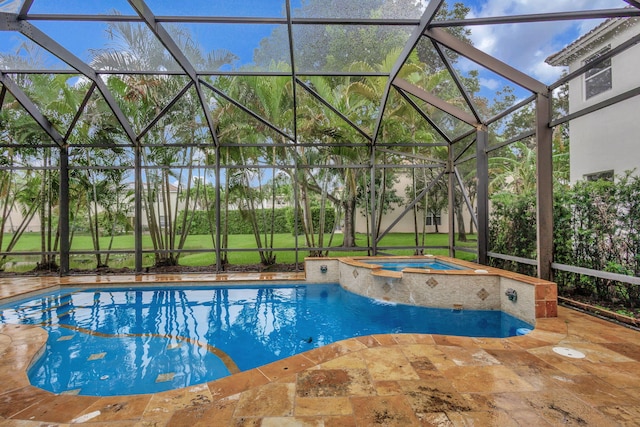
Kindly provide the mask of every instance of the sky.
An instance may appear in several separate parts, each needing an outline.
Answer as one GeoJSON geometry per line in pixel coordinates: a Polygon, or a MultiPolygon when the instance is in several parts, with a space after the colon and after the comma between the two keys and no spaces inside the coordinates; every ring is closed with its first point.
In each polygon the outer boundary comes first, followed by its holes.
{"type": "MultiPolygon", "coordinates": [[[[552,67],[543,61],[550,55],[557,52],[580,36],[599,24],[602,20],[586,20],[582,21],[571,21],[484,26],[473,27],[471,37],[475,46],[537,79],[548,84],[558,79],[562,72],[562,67],[552,67]]],[[[475,1],[466,3],[471,7],[470,18],[509,15],[515,15],[617,8],[627,6],[622,0],[501,0],[475,1]]],[[[484,82],[485,86],[493,86],[498,83],[489,79],[484,82]]]]}
{"type": "MultiPolygon", "coordinates": [[[[470,27],[472,31],[471,38],[476,47],[547,84],[554,82],[562,74],[562,68],[549,66],[544,60],[598,24],[602,20],[586,20],[539,23],[507,24],[470,27]]],[[[205,15],[282,17],[285,0],[192,0],[181,2],[166,0],[146,0],[149,7],[158,15],[205,15]]],[[[482,17],[617,8],[628,5],[622,0],[459,0],[471,8],[469,18],[482,17]]],[[[272,31],[273,26],[239,25],[206,26],[192,24],[192,31],[197,32],[202,44],[216,42],[222,47],[232,51],[241,57],[240,64],[251,63],[253,51],[261,39],[272,31]]],[[[105,27],[86,22],[68,22],[50,23],[34,20],[34,25],[61,41],[63,45],[83,60],[89,60],[88,47],[105,47],[105,27]]],[[[35,0],[29,13],[106,13],[115,8],[125,14],[135,14],[126,0],[35,0]]],[[[484,96],[500,89],[508,82],[488,72],[482,72],[480,76],[484,96]]],[[[0,8],[14,9],[22,0],[0,0],[0,8]]],[[[469,62],[460,61],[459,66],[462,72],[477,67],[469,62]]],[[[8,38],[6,33],[0,32],[0,42],[6,47],[8,38]]],[[[344,0],[346,10],[360,0],[344,0]]],[[[292,8],[298,6],[301,0],[292,0],[292,8]]]]}

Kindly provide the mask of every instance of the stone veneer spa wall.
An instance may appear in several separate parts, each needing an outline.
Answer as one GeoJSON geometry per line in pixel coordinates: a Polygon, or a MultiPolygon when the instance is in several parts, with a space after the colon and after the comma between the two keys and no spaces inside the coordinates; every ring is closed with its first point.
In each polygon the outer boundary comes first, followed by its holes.
{"type": "Polygon", "coordinates": [[[438,256],[433,258],[467,268],[466,270],[437,270],[418,268],[406,268],[400,272],[384,270],[372,262],[414,261],[427,259],[427,257],[364,257],[342,258],[306,258],[305,263],[306,280],[310,283],[340,283],[342,287],[352,292],[376,299],[439,308],[486,310],[501,310],[534,325],[536,318],[557,317],[557,287],[555,283],[523,275],[460,260],[438,256]]]}

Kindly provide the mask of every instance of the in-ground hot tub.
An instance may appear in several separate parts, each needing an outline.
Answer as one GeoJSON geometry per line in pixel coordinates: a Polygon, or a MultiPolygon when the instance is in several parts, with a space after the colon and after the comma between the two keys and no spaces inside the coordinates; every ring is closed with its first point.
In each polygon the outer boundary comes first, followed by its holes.
{"type": "Polygon", "coordinates": [[[469,269],[468,267],[460,266],[450,262],[447,262],[433,258],[426,259],[416,259],[418,260],[410,259],[402,259],[366,260],[363,262],[370,264],[380,266],[383,270],[394,271],[402,271],[408,268],[428,269],[439,270],[462,270],[469,269]]]}
{"type": "Polygon", "coordinates": [[[536,318],[557,317],[557,287],[555,283],[470,262],[442,256],[414,256],[412,257],[362,257],[340,258],[306,258],[305,263],[305,271],[307,282],[314,283],[339,283],[349,291],[381,300],[439,308],[485,310],[500,310],[535,326],[536,318]],[[428,268],[428,262],[444,263],[449,269],[428,268]],[[413,264],[414,266],[394,268],[405,264],[413,264]]]}

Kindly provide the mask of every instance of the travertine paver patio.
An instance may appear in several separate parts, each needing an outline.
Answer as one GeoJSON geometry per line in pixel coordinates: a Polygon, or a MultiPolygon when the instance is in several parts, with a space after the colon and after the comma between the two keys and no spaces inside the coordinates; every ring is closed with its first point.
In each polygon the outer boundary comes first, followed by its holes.
{"type": "MultiPolygon", "coordinates": [[[[55,395],[29,385],[25,371],[34,356],[46,342],[46,333],[38,327],[10,325],[0,327],[0,426],[66,425],[83,421],[90,425],[139,426],[371,426],[375,425],[396,426],[491,426],[529,425],[624,426],[640,425],[640,332],[561,307],[557,318],[539,319],[535,330],[529,335],[504,339],[485,339],[417,334],[379,335],[346,340],[255,369],[202,385],[151,395],[102,397],[55,395]],[[583,360],[562,356],[552,350],[559,345],[585,353],[583,360]]],[[[0,283],[0,295],[5,297],[36,288],[77,281],[116,282],[127,278],[120,277],[3,279],[0,283]]],[[[139,283],[184,282],[196,276],[165,275],[137,278],[139,283]]],[[[226,275],[224,281],[245,280],[242,275],[226,275]]],[[[206,275],[206,281],[216,280],[215,275],[206,275]]]]}

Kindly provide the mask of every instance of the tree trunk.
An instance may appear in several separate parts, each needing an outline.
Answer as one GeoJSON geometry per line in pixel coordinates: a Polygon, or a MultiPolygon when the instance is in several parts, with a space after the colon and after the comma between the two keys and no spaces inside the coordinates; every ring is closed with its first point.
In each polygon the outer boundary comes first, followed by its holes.
{"type": "MultiPolygon", "coordinates": [[[[228,227],[229,217],[230,189],[229,177],[227,172],[225,179],[224,198],[223,206],[224,214],[221,223],[223,230],[216,230],[216,233],[219,233],[221,241],[220,244],[220,249],[228,248],[229,226],[228,227]]],[[[223,268],[229,263],[228,252],[220,250],[220,254],[221,258],[220,262],[223,268]]],[[[225,165],[230,165],[230,151],[229,147],[226,147],[225,158],[225,165]]],[[[219,186],[220,185],[217,181],[215,185],[219,186]]],[[[220,214],[219,209],[216,215],[220,214]]]]}
{"type": "Polygon", "coordinates": [[[39,264],[39,268],[46,269],[46,265],[48,260],[45,254],[46,250],[46,219],[45,215],[46,211],[46,170],[42,170],[42,176],[40,186],[39,201],[38,199],[39,205],[40,231],[40,238],[41,260],[39,264]]]}
{"type": "MultiPolygon", "coordinates": [[[[416,247],[415,252],[414,250],[414,255],[421,255],[423,251],[417,247],[420,245],[420,231],[418,221],[418,208],[419,204],[415,203],[412,210],[413,215],[414,229],[413,228],[414,236],[414,243],[416,247]]],[[[412,197],[415,201],[417,198],[415,169],[411,169],[412,179],[412,197]]]]}
{"type": "Polygon", "coordinates": [[[456,209],[456,217],[458,225],[458,241],[462,242],[466,242],[467,241],[467,237],[465,229],[465,223],[461,208],[457,208],[459,209],[456,209]]]}
{"type": "MultiPolygon", "coordinates": [[[[0,220],[0,248],[3,248],[3,244],[5,229],[7,222],[10,221],[10,216],[14,206],[15,198],[15,194],[11,188],[14,181],[12,178],[12,174],[6,172],[3,176],[1,191],[4,195],[2,203],[3,209],[2,217],[0,220]]],[[[0,271],[2,271],[4,263],[0,262],[0,271]]],[[[12,231],[13,233],[13,226],[11,225],[12,231]]]]}
{"type": "Polygon", "coordinates": [[[355,230],[355,223],[356,201],[355,197],[350,197],[343,202],[344,214],[344,218],[343,243],[343,247],[356,247],[355,230]]]}

